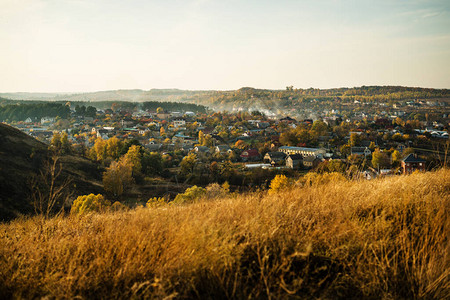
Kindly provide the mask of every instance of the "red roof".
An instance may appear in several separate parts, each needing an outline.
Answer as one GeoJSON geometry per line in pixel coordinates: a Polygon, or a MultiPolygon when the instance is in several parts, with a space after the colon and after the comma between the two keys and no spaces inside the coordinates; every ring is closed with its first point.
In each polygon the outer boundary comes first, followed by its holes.
{"type": "Polygon", "coordinates": [[[243,151],[241,155],[239,156],[244,157],[252,157],[259,156],[259,153],[257,149],[251,149],[243,151]]]}

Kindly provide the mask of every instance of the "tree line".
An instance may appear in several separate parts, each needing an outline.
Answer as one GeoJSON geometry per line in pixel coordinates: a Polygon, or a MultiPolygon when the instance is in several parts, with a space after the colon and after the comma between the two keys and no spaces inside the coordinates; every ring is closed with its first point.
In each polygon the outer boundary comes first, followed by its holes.
{"type": "Polygon", "coordinates": [[[70,115],[70,107],[60,103],[35,103],[31,104],[9,104],[4,106],[0,106],[0,121],[23,121],[29,118],[33,119],[33,120],[42,118],[43,117],[53,117],[68,118],[70,115]]]}

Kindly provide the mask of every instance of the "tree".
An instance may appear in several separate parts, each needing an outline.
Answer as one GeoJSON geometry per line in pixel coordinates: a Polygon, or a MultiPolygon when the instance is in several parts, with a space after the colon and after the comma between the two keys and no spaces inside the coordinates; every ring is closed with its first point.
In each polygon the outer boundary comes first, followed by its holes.
{"type": "Polygon", "coordinates": [[[66,177],[64,180],[61,180],[62,166],[59,162],[59,157],[53,156],[50,160],[46,161],[44,166],[40,171],[39,175],[35,177],[31,180],[31,191],[32,189],[31,200],[32,204],[36,213],[49,217],[50,215],[62,212],[64,207],[65,202],[69,199],[71,193],[68,188],[72,180],[66,177]]]}
{"type": "Polygon", "coordinates": [[[393,164],[393,165],[397,167],[401,165],[400,164],[402,157],[401,153],[397,150],[394,150],[391,156],[393,164]]]}
{"type": "Polygon", "coordinates": [[[123,142],[118,139],[118,138],[114,136],[106,141],[106,154],[109,158],[110,157],[115,160],[119,158],[120,156],[120,151],[123,146],[123,142]]]}
{"type": "Polygon", "coordinates": [[[361,136],[359,134],[355,133],[351,133],[349,142],[351,147],[354,147],[359,145],[361,141],[361,136]]]}
{"type": "Polygon", "coordinates": [[[198,139],[199,145],[203,145],[204,143],[205,136],[203,132],[201,131],[199,131],[198,135],[198,139]]]}
{"type": "Polygon", "coordinates": [[[68,139],[68,134],[65,132],[64,131],[61,135],[60,144],[61,142],[61,153],[63,154],[67,154],[71,152],[71,144],[68,139]]]}
{"type": "Polygon", "coordinates": [[[142,172],[146,175],[158,175],[162,173],[163,169],[163,162],[161,154],[156,152],[152,152],[150,153],[146,152],[142,157],[141,161],[142,163],[142,172]]]}
{"type": "Polygon", "coordinates": [[[381,152],[379,148],[377,148],[372,154],[372,166],[375,168],[384,168],[389,166],[389,158],[385,152],[381,152]]]}
{"type": "Polygon", "coordinates": [[[111,205],[109,201],[105,199],[104,198],[101,194],[96,195],[92,194],[88,194],[90,195],[85,195],[77,197],[77,199],[73,202],[71,210],[71,213],[76,214],[84,214],[90,212],[98,212],[102,211],[111,205]]]}
{"type": "Polygon", "coordinates": [[[180,164],[180,173],[184,175],[188,175],[193,173],[197,158],[197,156],[193,153],[191,153],[189,154],[183,158],[180,164]]]}
{"type": "Polygon", "coordinates": [[[290,187],[292,185],[291,184],[288,178],[284,175],[276,175],[274,179],[271,181],[270,186],[269,194],[275,194],[280,191],[284,190],[290,187]]]}
{"type": "Polygon", "coordinates": [[[164,109],[162,107],[158,107],[156,110],[157,113],[159,114],[164,112],[164,109]]]}
{"type": "Polygon", "coordinates": [[[123,156],[118,162],[114,161],[110,165],[103,174],[103,183],[105,191],[109,192],[115,197],[120,197],[129,186],[133,183],[133,179],[132,174],[133,164],[127,156],[123,156]]]}
{"type": "Polygon", "coordinates": [[[92,106],[88,106],[86,110],[86,111],[85,115],[91,117],[95,117],[97,112],[96,108],[92,106]]]}
{"type": "Polygon", "coordinates": [[[60,133],[55,131],[53,134],[50,144],[50,148],[55,152],[59,152],[61,149],[61,135],[60,133]]]}
{"type": "Polygon", "coordinates": [[[128,151],[125,155],[126,158],[131,162],[133,175],[134,177],[140,175],[141,173],[142,168],[141,159],[141,146],[133,145],[128,149],[128,151]]]}
{"type": "Polygon", "coordinates": [[[322,121],[318,120],[314,122],[311,128],[311,132],[312,130],[316,135],[317,136],[322,136],[326,135],[328,131],[328,127],[327,124],[322,121]]]}

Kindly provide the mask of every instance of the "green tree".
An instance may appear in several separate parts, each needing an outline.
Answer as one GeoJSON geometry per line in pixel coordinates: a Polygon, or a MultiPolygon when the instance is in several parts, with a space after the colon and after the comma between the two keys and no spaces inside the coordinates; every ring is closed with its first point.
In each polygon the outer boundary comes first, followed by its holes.
{"type": "Polygon", "coordinates": [[[156,152],[152,152],[150,153],[146,152],[142,157],[141,162],[142,160],[142,172],[146,175],[158,175],[162,173],[163,169],[163,160],[161,154],[156,152]]]}

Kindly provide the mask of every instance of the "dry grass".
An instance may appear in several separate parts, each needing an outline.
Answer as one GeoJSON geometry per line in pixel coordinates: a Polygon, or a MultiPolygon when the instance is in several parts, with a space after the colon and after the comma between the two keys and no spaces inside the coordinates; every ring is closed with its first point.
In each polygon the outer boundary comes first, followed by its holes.
{"type": "Polygon", "coordinates": [[[37,218],[17,220],[0,226],[0,293],[3,297],[32,298],[48,296],[59,298],[223,298],[411,298],[449,299],[450,291],[449,238],[450,170],[441,170],[437,172],[389,178],[375,181],[332,183],[316,187],[298,188],[273,195],[262,193],[237,196],[183,206],[172,206],[160,208],[143,208],[131,211],[55,218],[48,220],[37,218]]]}

